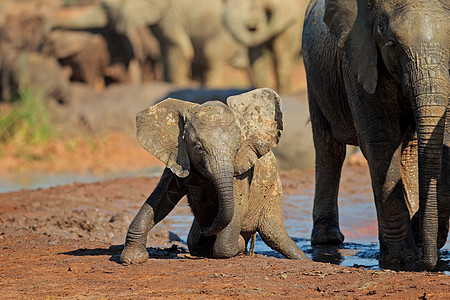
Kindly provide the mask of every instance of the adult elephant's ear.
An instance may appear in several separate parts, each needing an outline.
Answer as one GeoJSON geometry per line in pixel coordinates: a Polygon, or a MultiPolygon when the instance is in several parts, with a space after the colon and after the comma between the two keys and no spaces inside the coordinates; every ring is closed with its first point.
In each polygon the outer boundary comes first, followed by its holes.
{"type": "Polygon", "coordinates": [[[376,89],[378,76],[377,71],[377,52],[376,45],[374,41],[370,24],[370,10],[367,0],[326,0],[324,16],[323,20],[329,29],[332,35],[337,39],[339,48],[343,49],[351,70],[357,77],[358,82],[363,86],[366,92],[373,94],[376,89]]]}
{"type": "Polygon", "coordinates": [[[275,147],[278,143],[283,129],[282,116],[280,105],[280,97],[276,92],[268,88],[262,88],[238,95],[229,97],[227,100],[228,105],[235,111],[238,117],[240,125],[243,140],[241,146],[236,155],[235,162],[235,173],[239,175],[245,172],[253,166],[257,160],[275,147]]]}
{"type": "Polygon", "coordinates": [[[183,139],[184,126],[186,117],[190,114],[190,110],[197,106],[197,104],[175,99],[169,98],[149,108],[138,113],[136,117],[136,122],[137,130],[136,135],[138,140],[142,147],[166,164],[171,171],[179,177],[185,177],[189,175],[190,169],[190,163],[186,145],[183,139]]]}

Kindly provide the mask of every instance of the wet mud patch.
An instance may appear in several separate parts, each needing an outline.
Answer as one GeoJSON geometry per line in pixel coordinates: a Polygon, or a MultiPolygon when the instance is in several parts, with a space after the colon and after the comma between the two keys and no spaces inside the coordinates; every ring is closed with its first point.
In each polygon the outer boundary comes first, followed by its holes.
{"type": "MultiPolygon", "coordinates": [[[[67,298],[71,299],[128,298],[242,299],[283,298],[290,299],[294,296],[305,298],[326,297],[350,298],[381,297],[391,297],[413,299],[450,299],[450,282],[444,272],[396,272],[377,269],[378,244],[370,239],[358,241],[360,235],[372,234],[372,227],[352,236],[354,225],[346,227],[346,215],[352,211],[341,204],[341,225],[347,237],[345,244],[333,247],[312,247],[309,242],[314,172],[308,171],[281,172],[281,176],[285,195],[284,214],[287,231],[305,253],[317,262],[302,262],[283,259],[257,238],[255,255],[251,257],[242,255],[231,259],[206,259],[193,257],[187,252],[185,243],[192,216],[186,201],[182,201],[167,217],[150,232],[147,248],[150,258],[145,264],[122,266],[118,261],[129,224],[142,204],[158,183],[158,178],[152,177],[123,178],[92,183],[77,183],[45,189],[27,190],[0,194],[0,261],[0,283],[3,287],[2,296],[7,299],[34,298],[67,298]]],[[[370,199],[356,200],[356,195],[365,195],[369,180],[365,169],[344,168],[340,197],[343,201],[369,203],[370,199]]],[[[447,248],[441,252],[443,270],[448,270],[449,252],[447,248]]],[[[360,222],[355,227],[362,227],[360,222]]]]}

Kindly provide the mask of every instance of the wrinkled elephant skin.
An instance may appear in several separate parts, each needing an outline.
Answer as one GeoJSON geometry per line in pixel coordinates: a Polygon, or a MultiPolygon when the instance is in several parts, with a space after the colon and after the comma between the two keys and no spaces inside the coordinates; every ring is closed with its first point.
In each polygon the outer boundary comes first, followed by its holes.
{"type": "Polygon", "coordinates": [[[444,1],[332,0],[313,0],[309,5],[304,25],[302,47],[307,76],[309,105],[316,155],[316,189],[313,213],[314,223],[311,240],[313,244],[340,243],[344,238],[339,228],[337,199],[340,175],[346,145],[358,145],[368,161],[377,213],[380,245],[380,267],[396,269],[433,269],[438,261],[437,250],[442,246],[448,234],[449,205],[448,186],[448,147],[444,147],[448,140],[444,133],[446,114],[448,109],[449,43],[448,29],[449,11],[444,1]],[[418,209],[416,221],[410,221],[414,209],[418,209]]]}
{"type": "Polygon", "coordinates": [[[229,258],[246,251],[246,245],[253,234],[258,231],[266,244],[286,257],[294,259],[309,260],[286,233],[282,216],[282,197],[281,184],[277,170],[275,157],[271,151],[278,143],[282,129],[282,119],[279,96],[272,89],[264,88],[229,97],[226,104],[216,101],[210,101],[201,105],[169,98],[137,114],[137,137],[143,148],[153,154],[167,165],[158,185],[139,211],[129,228],[124,249],[120,261],[126,264],[144,262],[148,257],[146,249],[147,233],[173,209],[183,196],[187,195],[189,204],[194,215],[194,220],[188,236],[188,246],[192,255],[220,258],[229,258]]]}

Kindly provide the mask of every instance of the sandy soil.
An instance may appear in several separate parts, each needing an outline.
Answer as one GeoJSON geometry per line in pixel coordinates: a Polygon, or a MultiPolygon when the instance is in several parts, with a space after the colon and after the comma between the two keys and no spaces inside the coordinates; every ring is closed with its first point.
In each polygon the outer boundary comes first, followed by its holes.
{"type": "MultiPolygon", "coordinates": [[[[91,299],[144,298],[195,299],[253,299],[332,298],[377,299],[382,297],[406,299],[450,299],[450,281],[447,275],[426,272],[416,273],[368,270],[361,268],[351,268],[316,262],[301,262],[258,255],[252,257],[242,256],[224,260],[207,259],[192,257],[176,235],[168,230],[170,222],[165,220],[150,232],[148,248],[151,259],[142,265],[122,266],[118,260],[128,225],[143,202],[156,185],[158,178],[139,177],[110,180],[90,184],[78,183],[46,189],[28,190],[0,194],[0,283],[3,299],[58,299],[62,298],[91,299]]],[[[79,170],[102,170],[102,161],[118,168],[133,167],[149,167],[157,161],[145,152],[139,154],[139,145],[134,146],[120,135],[111,135],[95,156],[82,146],[72,149],[70,161],[62,159],[66,150],[62,150],[50,160],[31,166],[36,170],[56,172],[69,169],[75,164],[79,170]]],[[[284,194],[295,194],[310,193],[314,182],[314,170],[299,171],[281,171],[284,194]]],[[[361,163],[345,167],[341,192],[351,194],[370,188],[367,167],[361,163]]],[[[186,202],[182,202],[171,214],[185,214],[189,209],[186,202]]]]}
{"type": "MultiPolygon", "coordinates": [[[[376,299],[380,298],[415,299],[450,299],[450,278],[442,273],[419,272],[395,272],[387,270],[366,270],[362,268],[352,268],[317,262],[299,262],[256,254],[251,257],[242,255],[231,259],[219,260],[192,257],[179,237],[171,231],[171,220],[164,220],[150,232],[147,247],[151,259],[142,265],[123,266],[118,262],[128,226],[137,211],[158,182],[158,178],[137,177],[109,180],[88,184],[78,183],[46,189],[26,190],[0,194],[0,275],[1,299],[149,299],[294,299],[329,298],[376,299]]],[[[140,147],[136,140],[123,133],[110,133],[100,137],[78,137],[53,141],[45,145],[21,148],[10,146],[0,148],[0,175],[25,173],[58,174],[68,173],[87,174],[128,173],[156,166],[163,167],[159,161],[140,147]]],[[[346,196],[371,192],[367,166],[360,157],[352,157],[343,171],[340,194],[346,196]]],[[[312,195],[314,184],[314,170],[280,171],[284,195],[312,195]]],[[[186,201],[182,201],[170,215],[186,215],[189,211],[186,201]]],[[[297,218],[287,205],[285,218],[297,218]]],[[[304,82],[304,72],[298,72],[296,82],[304,82]]]]}
{"type": "Polygon", "coordinates": [[[52,174],[72,172],[81,173],[90,173],[99,174],[123,170],[133,171],[150,167],[157,165],[164,166],[161,162],[142,148],[134,137],[130,137],[120,132],[114,132],[103,136],[81,137],[59,140],[51,140],[47,144],[19,147],[13,144],[0,147],[0,159],[1,173],[20,173],[33,171],[34,172],[52,174]]]}

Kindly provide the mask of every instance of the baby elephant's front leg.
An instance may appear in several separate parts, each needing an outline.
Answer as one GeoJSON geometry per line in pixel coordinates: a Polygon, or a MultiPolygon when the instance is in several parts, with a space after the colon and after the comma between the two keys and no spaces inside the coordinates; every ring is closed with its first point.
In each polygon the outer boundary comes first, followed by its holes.
{"type": "Polygon", "coordinates": [[[264,242],[272,249],[280,253],[285,257],[289,259],[296,259],[306,261],[310,260],[302,250],[296,245],[294,241],[290,238],[285,229],[283,220],[281,216],[277,217],[269,214],[269,215],[264,216],[261,222],[259,230],[260,235],[264,242]]]}
{"type": "Polygon", "coordinates": [[[213,248],[213,257],[218,258],[231,258],[244,251],[245,243],[240,233],[240,221],[236,211],[235,212],[232,220],[228,226],[217,234],[215,242],[213,248]]]}
{"type": "Polygon", "coordinates": [[[129,227],[127,235],[124,249],[121,254],[120,262],[124,264],[131,264],[142,263],[148,260],[148,253],[146,247],[148,232],[159,222],[166,217],[184,195],[179,188],[179,184],[173,173],[168,169],[166,169],[162,176],[158,185],[143,205],[129,227]]]}

